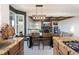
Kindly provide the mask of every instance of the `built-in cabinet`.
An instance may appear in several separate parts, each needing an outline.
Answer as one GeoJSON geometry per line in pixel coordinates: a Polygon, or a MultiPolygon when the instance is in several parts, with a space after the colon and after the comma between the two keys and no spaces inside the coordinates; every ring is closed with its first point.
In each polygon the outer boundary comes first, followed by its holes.
{"type": "Polygon", "coordinates": [[[60,29],[58,27],[58,21],[52,21],[52,33],[56,35],[60,34],[60,29]]]}
{"type": "MultiPolygon", "coordinates": [[[[70,48],[71,47],[66,46],[62,41],[62,39],[58,37],[54,37],[53,40],[53,54],[56,55],[78,55],[78,53],[70,48]]],[[[64,39],[63,38],[63,40],[64,40],[64,39]]]]}
{"type": "Polygon", "coordinates": [[[42,22],[41,26],[42,24],[41,28],[42,26],[42,31],[45,32],[49,32],[50,34],[50,32],[54,34],[55,35],[59,35],[60,33],[60,29],[58,27],[58,22],[56,21],[42,21],[42,22]]]}
{"type": "Polygon", "coordinates": [[[8,52],[3,53],[5,54],[1,54],[4,55],[8,55],[8,52]]]}
{"type": "Polygon", "coordinates": [[[58,55],[59,53],[59,43],[57,41],[53,40],[53,53],[54,55],[58,55]]]}
{"type": "Polygon", "coordinates": [[[24,41],[22,40],[19,42],[9,50],[9,55],[16,55],[25,54],[23,53],[24,51],[24,41]]]}
{"type": "Polygon", "coordinates": [[[52,54],[57,55],[69,55],[69,52],[67,48],[65,47],[60,43],[55,40],[54,39],[53,48],[54,53],[52,54]]]}
{"type": "Polygon", "coordinates": [[[47,32],[48,33],[52,32],[52,22],[48,21],[42,21],[41,25],[42,31],[43,32],[47,32]]]}
{"type": "MultiPolygon", "coordinates": [[[[6,52],[2,55],[23,55],[24,53],[24,40],[22,38],[22,40],[18,42],[13,46],[11,47],[13,48],[11,48],[6,52]]],[[[13,44],[14,44],[14,43],[13,42],[13,44]]]]}
{"type": "Polygon", "coordinates": [[[17,55],[19,52],[19,43],[18,43],[12,47],[9,51],[9,55],[17,55]]]}

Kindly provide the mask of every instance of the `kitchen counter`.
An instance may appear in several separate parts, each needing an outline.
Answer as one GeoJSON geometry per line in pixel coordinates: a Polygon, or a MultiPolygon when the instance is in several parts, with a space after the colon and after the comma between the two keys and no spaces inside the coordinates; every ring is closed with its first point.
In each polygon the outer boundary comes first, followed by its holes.
{"type": "Polygon", "coordinates": [[[79,53],[69,47],[62,42],[64,41],[76,41],[74,40],[79,41],[79,38],[77,37],[63,37],[65,38],[59,37],[53,37],[54,42],[53,45],[54,51],[54,55],[61,55],[59,54],[64,55],[78,55],[79,53]]]}
{"type": "MultiPolygon", "coordinates": [[[[18,47],[20,51],[21,48],[20,48],[20,42],[23,41],[23,38],[22,37],[17,37],[12,39],[4,40],[2,38],[0,38],[0,44],[5,44],[6,45],[6,44],[9,44],[9,45],[3,48],[0,48],[0,55],[5,55],[6,53],[7,55],[9,54],[10,55],[11,52],[9,51],[12,50],[13,51],[12,49],[16,50],[14,48],[15,48],[15,46],[16,46],[16,48],[18,47]],[[10,44],[9,44],[10,43],[10,44]],[[16,46],[17,45],[17,46],[16,46]]],[[[23,46],[23,44],[21,44],[23,46]]],[[[13,53],[13,52],[12,53],[13,53]]]]}

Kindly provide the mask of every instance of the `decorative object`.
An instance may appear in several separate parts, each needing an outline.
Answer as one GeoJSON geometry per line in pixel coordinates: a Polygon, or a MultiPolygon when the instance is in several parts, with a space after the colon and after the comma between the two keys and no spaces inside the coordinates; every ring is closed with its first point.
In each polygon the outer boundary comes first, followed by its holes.
{"type": "Polygon", "coordinates": [[[8,39],[9,37],[14,36],[15,32],[15,29],[11,26],[7,24],[1,28],[1,34],[3,39],[8,39]]]}

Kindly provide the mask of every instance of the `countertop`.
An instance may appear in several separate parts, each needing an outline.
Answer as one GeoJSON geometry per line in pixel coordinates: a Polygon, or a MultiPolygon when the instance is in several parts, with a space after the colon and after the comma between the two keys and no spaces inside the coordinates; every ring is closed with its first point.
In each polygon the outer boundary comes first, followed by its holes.
{"type": "Polygon", "coordinates": [[[58,45],[61,45],[66,49],[72,53],[70,54],[79,55],[79,53],[78,53],[63,43],[63,41],[75,41],[75,40],[79,41],[79,37],[63,37],[65,38],[59,37],[53,37],[54,40],[60,44],[58,45]]]}
{"type": "Polygon", "coordinates": [[[11,44],[4,48],[0,48],[0,55],[2,55],[7,52],[10,50],[8,49],[10,49],[15,45],[22,40],[23,40],[23,37],[16,37],[16,38],[5,40],[4,41],[1,37],[0,40],[0,44],[3,43],[7,42],[11,42],[11,44]]]}

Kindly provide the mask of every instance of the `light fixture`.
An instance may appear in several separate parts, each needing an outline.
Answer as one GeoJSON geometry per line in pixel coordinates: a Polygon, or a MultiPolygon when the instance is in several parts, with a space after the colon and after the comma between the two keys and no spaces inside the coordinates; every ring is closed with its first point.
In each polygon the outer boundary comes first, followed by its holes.
{"type": "Polygon", "coordinates": [[[72,34],[73,32],[74,34],[75,29],[74,26],[71,26],[70,30],[72,34]]]}
{"type": "Polygon", "coordinates": [[[41,14],[44,13],[42,11],[43,5],[36,5],[36,11],[36,15],[32,15],[32,19],[37,20],[42,20],[46,19],[46,15],[41,14]],[[40,14],[38,16],[38,9],[37,8],[42,8],[40,10],[40,14]]]}

